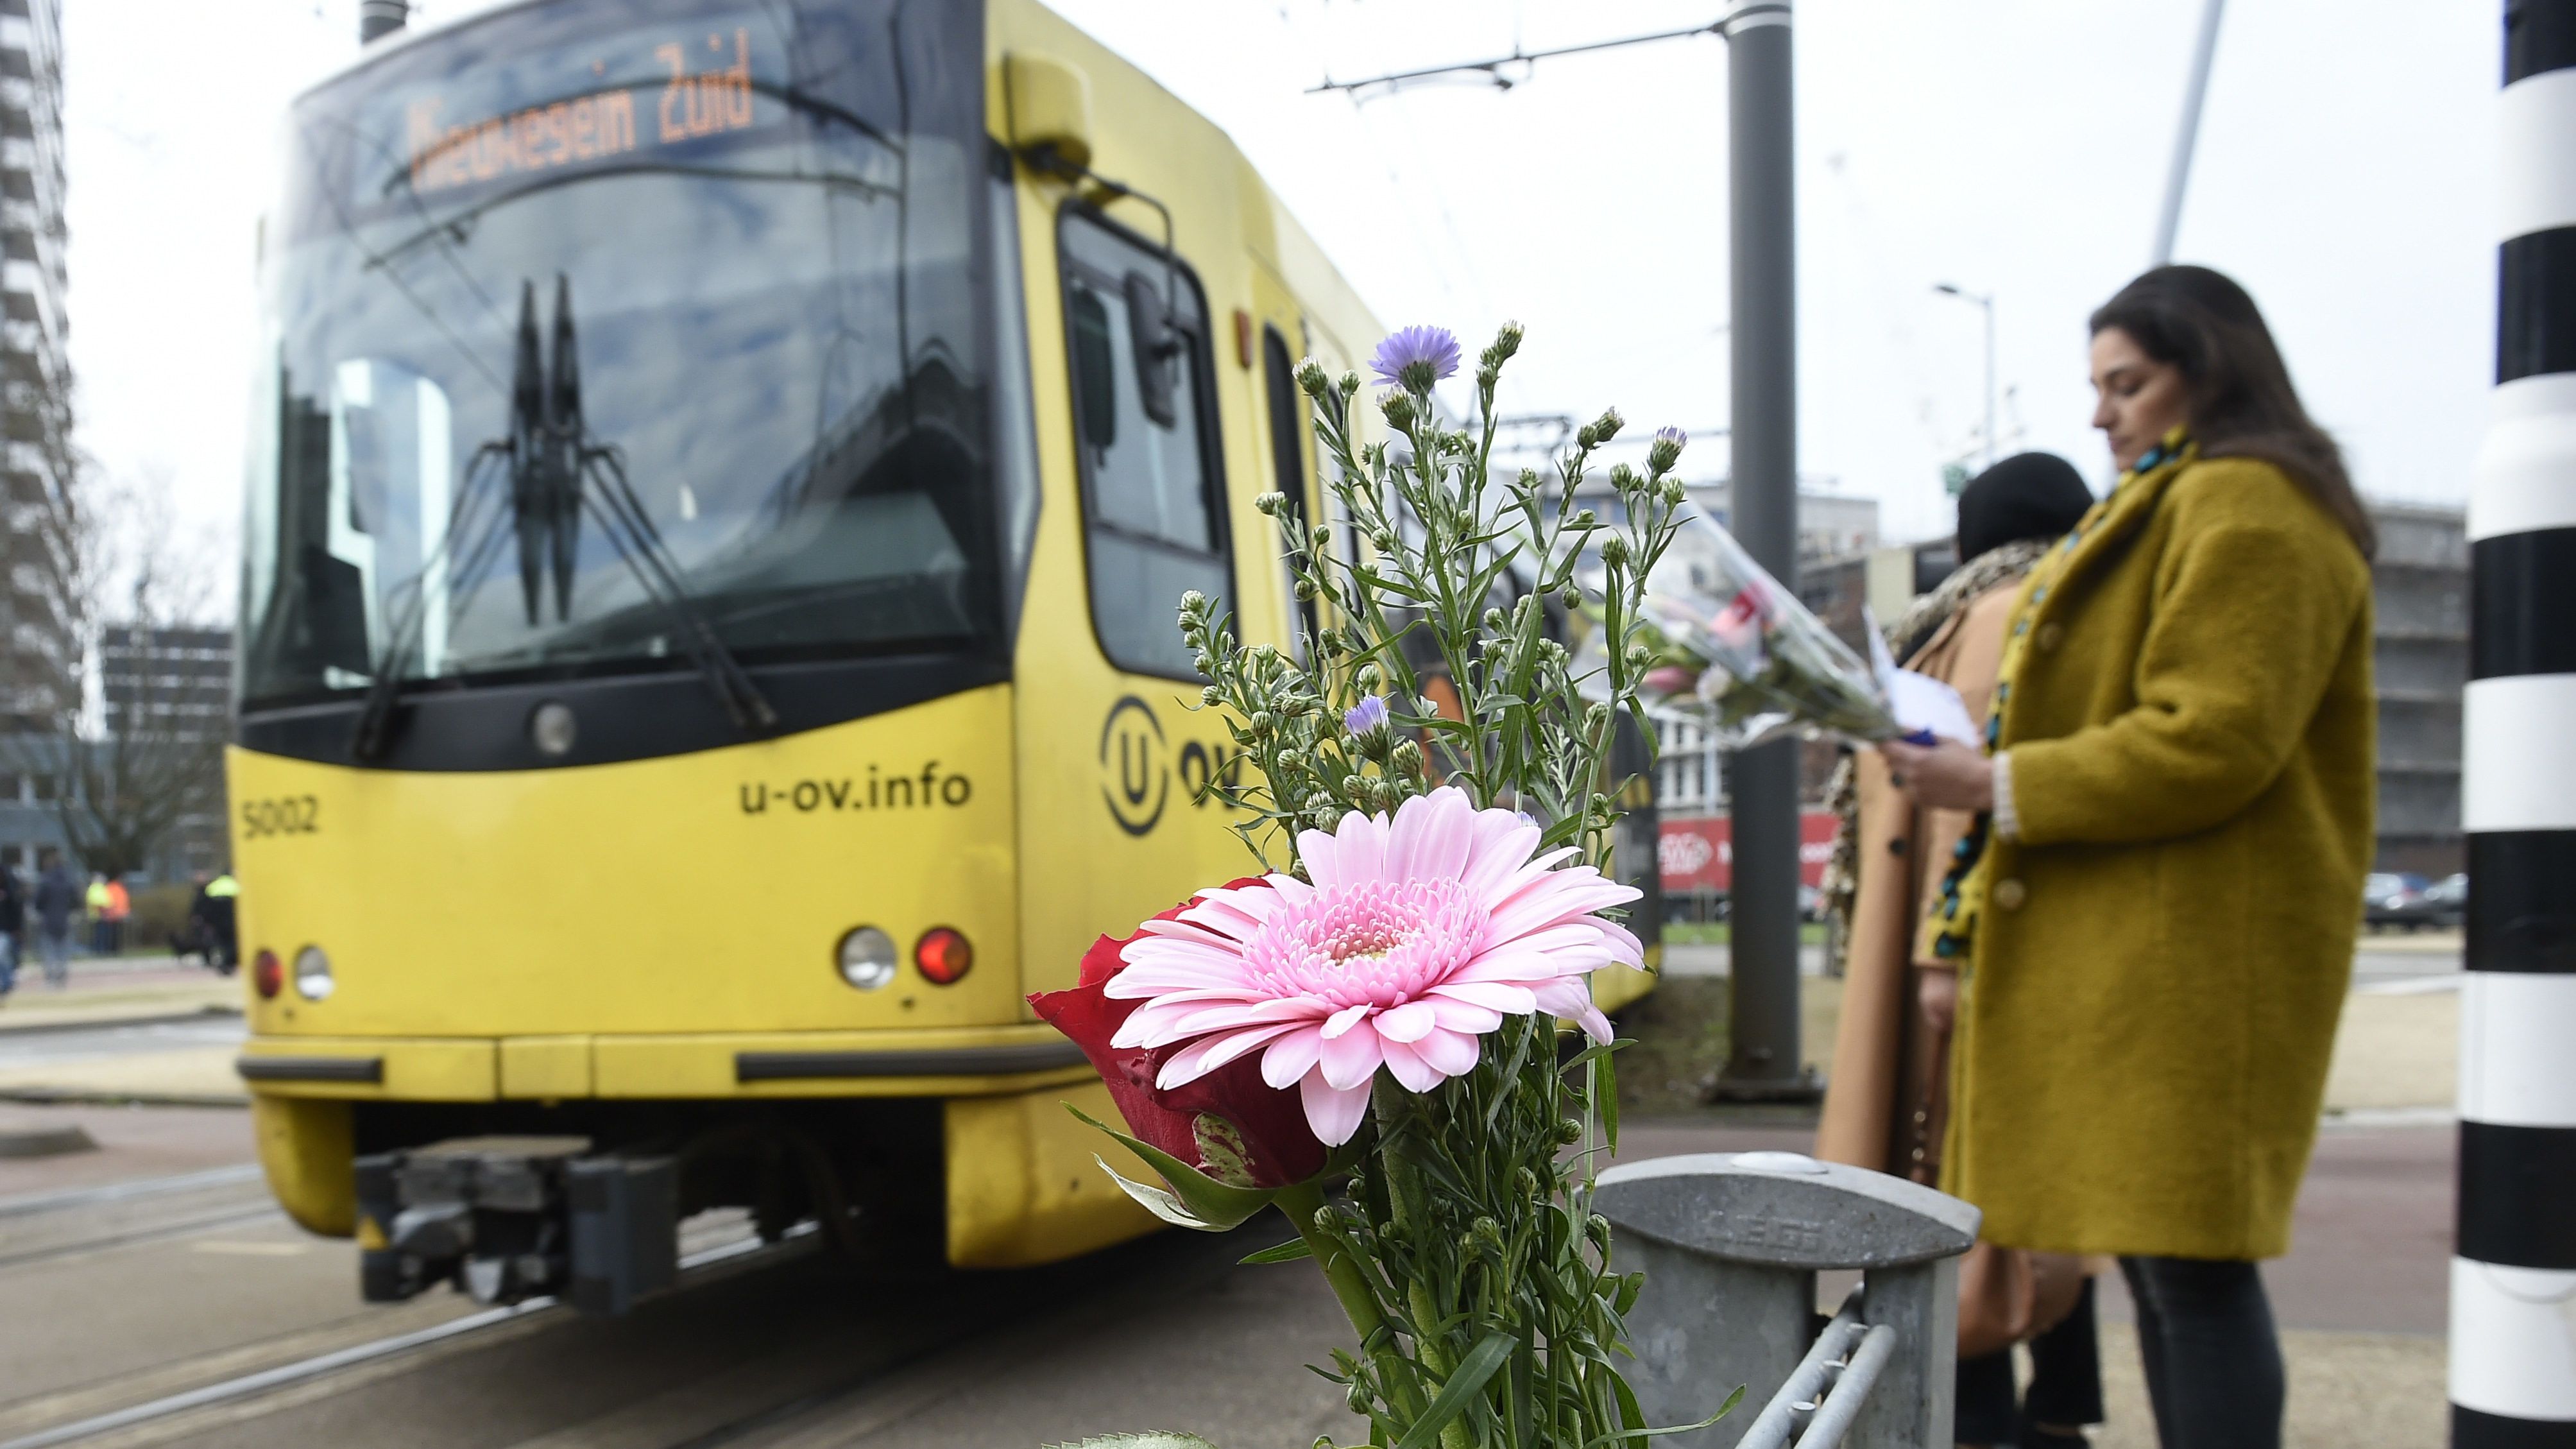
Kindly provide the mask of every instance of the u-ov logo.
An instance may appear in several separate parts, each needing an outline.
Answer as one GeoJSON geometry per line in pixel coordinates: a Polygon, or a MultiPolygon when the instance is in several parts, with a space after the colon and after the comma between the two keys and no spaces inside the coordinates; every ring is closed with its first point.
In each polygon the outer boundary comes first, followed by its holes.
{"type": "Polygon", "coordinates": [[[1169,799],[1170,773],[1166,740],[1156,715],[1140,697],[1124,696],[1113,705],[1104,722],[1099,748],[1103,797],[1114,820],[1130,835],[1143,836],[1155,827],[1169,799]]]}

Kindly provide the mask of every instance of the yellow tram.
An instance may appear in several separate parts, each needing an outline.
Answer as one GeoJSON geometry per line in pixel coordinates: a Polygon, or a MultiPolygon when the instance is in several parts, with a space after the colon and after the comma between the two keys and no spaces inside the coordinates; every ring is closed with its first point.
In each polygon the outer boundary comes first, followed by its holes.
{"type": "Polygon", "coordinates": [[[709,1205],[750,1206],[768,1234],[808,1218],[861,1252],[904,1245],[966,1267],[1049,1262],[1151,1226],[1091,1163],[1104,1144],[1057,1104],[1111,1111],[1079,1053],[1028,1012],[1024,994],[1069,985],[1085,945],[1241,868],[1240,847],[1198,787],[1236,766],[1172,623],[1184,588],[1227,599],[1248,638],[1288,642],[1295,608],[1254,495],[1273,488],[1320,507],[1295,358],[1353,367],[1380,328],[1220,130],[1031,0],[539,0],[387,41],[295,104],[283,191],[262,228],[262,389],[250,479],[232,800],[251,1031],[242,1058],[268,1181],[298,1223],[358,1240],[370,1298],[451,1280],[493,1300],[549,1291],[611,1309],[668,1281],[673,1222],[709,1205]]]}

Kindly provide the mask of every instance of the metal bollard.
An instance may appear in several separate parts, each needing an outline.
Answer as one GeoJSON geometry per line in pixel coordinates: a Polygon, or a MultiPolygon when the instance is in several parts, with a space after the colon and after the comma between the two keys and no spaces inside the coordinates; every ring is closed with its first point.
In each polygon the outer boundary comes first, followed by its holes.
{"type": "Polygon", "coordinates": [[[1863,1333],[1886,1345],[1870,1349],[1874,1372],[1854,1388],[1859,1404],[1827,1398],[1815,1414],[1810,1444],[1831,1438],[1867,1449],[1947,1449],[1952,1444],[1958,1257],[1973,1244],[1981,1214],[1963,1201],[1899,1178],[1783,1152],[1670,1156],[1616,1167],[1600,1176],[1593,1205],[1619,1232],[1615,1251],[1622,1266],[1645,1270],[1648,1284],[1626,1321],[1639,1359],[1629,1375],[1647,1420],[1658,1427],[1704,1419],[1738,1382],[1748,1386],[1744,1404],[1712,1428],[1659,1441],[1679,1449],[1729,1449],[1790,1442],[1793,1405],[1768,1406],[1798,1371],[1817,1336],[1816,1271],[1861,1268],[1865,1277],[1851,1307],[1828,1331],[1849,1340],[1856,1364],[1863,1333]]]}

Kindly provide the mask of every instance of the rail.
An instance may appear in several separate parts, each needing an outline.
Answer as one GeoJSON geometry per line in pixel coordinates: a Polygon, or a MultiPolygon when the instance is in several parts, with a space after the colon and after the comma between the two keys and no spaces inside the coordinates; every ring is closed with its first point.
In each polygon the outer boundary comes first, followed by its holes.
{"type": "Polygon", "coordinates": [[[1695,1423],[1739,1381],[1763,1407],[1748,1420],[1736,1415],[1670,1441],[1679,1449],[1948,1449],[1952,1441],[1958,1258],[1974,1241],[1980,1215],[1972,1206],[1908,1181],[1785,1152],[1668,1157],[1612,1169],[1601,1177],[1594,1205],[1620,1232],[1621,1254],[1647,1271],[1647,1287],[1627,1319],[1639,1359],[1633,1378],[1642,1409],[1657,1423],[1695,1423]],[[1816,1273],[1859,1268],[1862,1278],[1832,1318],[1816,1328],[1816,1273]]]}

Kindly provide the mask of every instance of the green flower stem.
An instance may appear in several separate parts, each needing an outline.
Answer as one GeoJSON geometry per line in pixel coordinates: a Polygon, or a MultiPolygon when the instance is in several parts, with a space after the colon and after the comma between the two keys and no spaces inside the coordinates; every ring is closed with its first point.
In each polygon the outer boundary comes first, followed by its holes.
{"type": "Polygon", "coordinates": [[[1316,1221],[1326,1208],[1326,1198],[1319,1178],[1279,1189],[1273,1203],[1291,1222],[1326,1278],[1365,1350],[1377,1365],[1383,1390],[1412,1413],[1421,1408],[1410,1389],[1410,1376],[1393,1343],[1364,1272],[1348,1254],[1341,1240],[1319,1229],[1316,1221]]]}
{"type": "MultiPolygon", "coordinates": [[[[1396,1130],[1404,1111],[1395,1092],[1376,1091],[1372,1105],[1380,1123],[1379,1162],[1386,1178],[1394,1225],[1409,1240],[1414,1238],[1428,1214],[1419,1169],[1403,1154],[1396,1130]]],[[[1436,1326],[1446,1317],[1423,1275],[1407,1274],[1405,1291],[1415,1327],[1414,1350],[1423,1367],[1443,1383],[1455,1372],[1456,1361],[1439,1338],[1436,1326]]],[[[1464,1414],[1443,1427],[1440,1438],[1443,1449],[1474,1449],[1464,1414]]]]}

